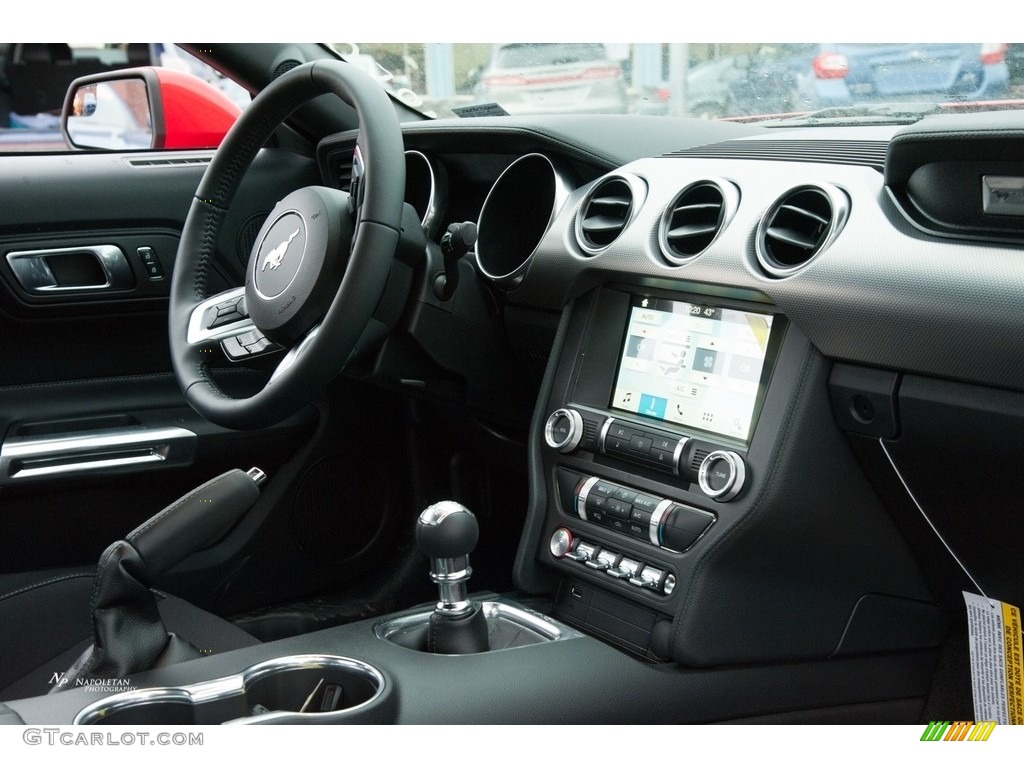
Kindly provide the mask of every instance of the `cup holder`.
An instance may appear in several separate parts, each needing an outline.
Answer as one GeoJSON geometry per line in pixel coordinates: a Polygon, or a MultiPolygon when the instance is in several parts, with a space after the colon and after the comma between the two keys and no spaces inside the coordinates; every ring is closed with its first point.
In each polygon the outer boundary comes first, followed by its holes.
{"type": "Polygon", "coordinates": [[[248,668],[240,674],[183,687],[146,689],[119,694],[99,701],[81,711],[74,721],[76,725],[206,725],[232,722],[240,724],[272,723],[357,722],[375,722],[371,710],[386,688],[384,677],[374,666],[346,657],[323,655],[300,655],[266,661],[248,668]]]}

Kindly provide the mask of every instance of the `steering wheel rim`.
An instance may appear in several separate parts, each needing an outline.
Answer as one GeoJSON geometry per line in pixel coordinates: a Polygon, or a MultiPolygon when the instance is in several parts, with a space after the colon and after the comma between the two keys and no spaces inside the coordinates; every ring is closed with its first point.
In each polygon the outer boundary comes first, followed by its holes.
{"type": "MultiPolygon", "coordinates": [[[[404,145],[395,109],[381,86],[357,67],[335,60],[320,60],[297,67],[275,80],[253,100],[226,136],[201,181],[186,218],[172,277],[169,316],[170,350],[176,378],[191,407],[211,421],[230,428],[245,429],[271,425],[298,411],[320,387],[339,373],[356,350],[360,335],[370,320],[387,282],[400,233],[405,181],[404,145]],[[350,208],[347,194],[323,187],[304,187],[302,204],[296,204],[292,193],[278,204],[256,241],[246,270],[246,301],[255,316],[270,317],[278,312],[291,314],[296,297],[289,294],[295,285],[317,292],[317,298],[301,297],[311,305],[297,321],[301,334],[295,339],[295,328],[271,331],[292,348],[263,389],[248,398],[235,398],[222,391],[211,376],[211,364],[221,358],[218,348],[223,332],[196,333],[208,308],[217,298],[208,292],[207,276],[224,219],[247,168],[280,123],[307,100],[328,93],[334,93],[356,110],[359,122],[356,156],[362,160],[362,176],[354,220],[346,226],[353,232],[349,253],[333,254],[329,249],[346,248],[345,222],[338,221],[350,208]],[[264,305],[259,280],[269,285],[270,275],[285,255],[298,260],[293,279],[264,305]],[[319,219],[321,213],[329,214],[303,234],[295,257],[288,254],[289,230],[319,219]],[[318,322],[301,329],[321,306],[326,305],[318,322]],[[289,206],[312,206],[288,220],[289,206]],[[322,276],[338,284],[323,286],[322,276]],[[319,267],[324,273],[302,271],[319,267]]],[[[239,288],[221,295],[237,300],[239,288]]]]}

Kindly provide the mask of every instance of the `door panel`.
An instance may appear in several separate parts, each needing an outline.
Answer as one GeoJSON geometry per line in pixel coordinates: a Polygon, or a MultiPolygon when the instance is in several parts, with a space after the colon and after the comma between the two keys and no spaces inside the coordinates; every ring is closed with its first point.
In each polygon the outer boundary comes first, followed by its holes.
{"type": "MultiPolygon", "coordinates": [[[[276,428],[244,433],[221,429],[198,416],[187,406],[171,372],[167,335],[167,297],[180,230],[210,155],[193,153],[0,155],[0,389],[0,572],[94,562],[103,548],[190,488],[231,467],[258,465],[271,472],[292,457],[312,433],[315,419],[312,409],[276,428]],[[101,288],[107,275],[96,246],[112,247],[123,254],[130,280],[101,288]],[[11,266],[11,253],[49,276],[41,282],[66,290],[31,290],[11,266]]],[[[293,188],[318,181],[313,160],[265,149],[237,194],[221,240],[212,291],[241,284],[246,259],[259,224],[276,202],[293,188]]],[[[233,367],[220,378],[225,388],[243,393],[263,383],[266,373],[233,367]]]]}

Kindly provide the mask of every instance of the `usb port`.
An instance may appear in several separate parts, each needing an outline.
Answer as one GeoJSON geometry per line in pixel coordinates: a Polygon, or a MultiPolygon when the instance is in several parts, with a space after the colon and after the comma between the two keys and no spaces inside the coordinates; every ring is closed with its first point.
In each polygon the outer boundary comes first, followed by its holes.
{"type": "Polygon", "coordinates": [[[578,599],[583,599],[583,591],[580,587],[576,586],[571,586],[569,592],[572,597],[578,599]]]}

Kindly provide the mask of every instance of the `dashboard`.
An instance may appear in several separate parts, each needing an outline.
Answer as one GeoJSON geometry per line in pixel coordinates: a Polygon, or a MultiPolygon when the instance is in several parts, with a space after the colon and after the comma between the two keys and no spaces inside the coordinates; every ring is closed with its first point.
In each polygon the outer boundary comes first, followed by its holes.
{"type": "MultiPolygon", "coordinates": [[[[634,116],[557,116],[424,121],[405,125],[407,203],[426,238],[425,253],[409,266],[409,300],[377,348],[349,364],[348,375],[445,407],[443,427],[489,437],[479,445],[526,456],[526,503],[510,522],[515,600],[559,623],[558,640],[463,656],[415,653],[391,640],[408,616],[367,619],[141,674],[140,685],[200,695],[211,683],[262,675],[282,657],[303,668],[337,662],[309,654],[334,654],[370,667],[372,695],[351,712],[330,713],[322,722],[920,722],[945,648],[966,638],[962,590],[978,590],[1018,606],[1024,599],[1015,550],[1024,533],[1016,480],[1024,450],[1016,436],[1024,425],[1024,218],[1016,203],[1024,122],[1011,114],[924,117],[917,125],[789,128],[634,116]],[[445,231],[469,221],[477,238],[460,259],[444,252],[445,231]],[[438,696],[459,679],[458,696],[438,696]]],[[[286,150],[267,151],[254,167],[271,200],[269,175],[349,189],[356,134],[326,136],[302,168],[286,150]]],[[[23,722],[72,722],[102,697],[75,692],[15,703],[23,722]]]]}
{"type": "MultiPolygon", "coordinates": [[[[917,125],[790,129],[608,117],[437,122],[407,127],[408,197],[434,242],[447,224],[468,219],[480,228],[473,253],[466,259],[462,293],[449,303],[421,295],[423,305],[455,315],[472,302],[494,318],[529,379],[530,506],[516,564],[516,584],[526,592],[556,592],[554,616],[644,658],[703,666],[830,657],[936,647],[959,615],[959,590],[979,575],[1007,600],[1021,598],[1021,584],[991,553],[1005,550],[995,529],[1020,531],[1021,523],[1001,506],[1013,497],[1012,482],[987,469],[1004,461],[997,445],[1024,388],[1024,346],[1020,345],[1024,217],[991,206],[993,185],[1011,184],[1020,164],[1005,160],[1020,136],[1019,119],[999,114],[926,119],[917,125]],[[981,503],[960,481],[981,475],[990,503],[981,503]],[[984,514],[986,532],[970,534],[966,515],[984,514]]],[[[318,153],[325,179],[343,186],[352,136],[325,140],[318,153]]],[[[511,412],[499,396],[489,407],[482,391],[474,400],[483,418],[501,423],[511,412]]],[[[469,310],[456,331],[476,332],[469,310]]]]}

